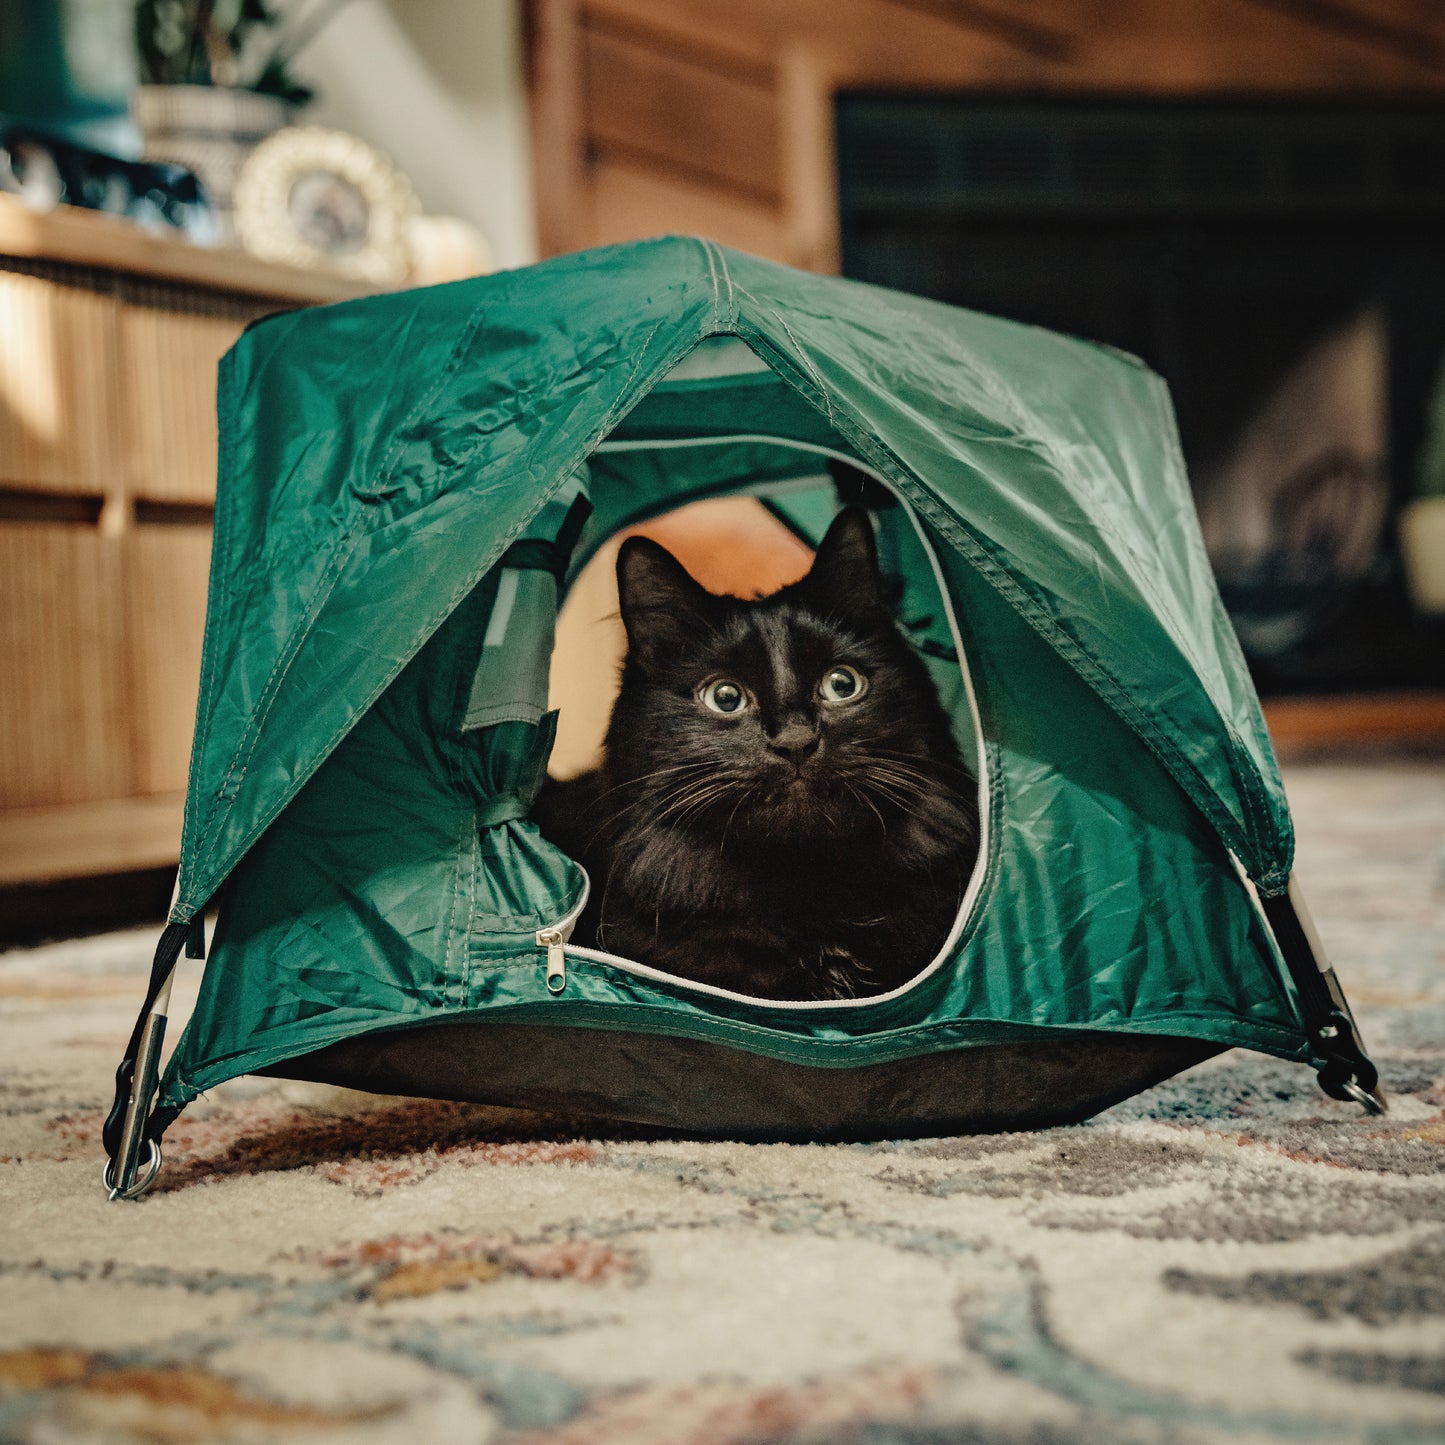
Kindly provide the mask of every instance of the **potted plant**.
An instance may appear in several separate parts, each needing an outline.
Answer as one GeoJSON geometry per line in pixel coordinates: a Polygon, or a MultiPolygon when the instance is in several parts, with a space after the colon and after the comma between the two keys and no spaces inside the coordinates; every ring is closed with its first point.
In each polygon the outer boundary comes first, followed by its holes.
{"type": "Polygon", "coordinates": [[[218,240],[228,245],[236,242],[232,204],[235,181],[250,151],[266,136],[291,122],[297,111],[311,99],[311,92],[290,74],[290,63],[346,0],[322,0],[292,24],[280,17],[267,0],[137,0],[135,12],[137,45],[143,82],[132,99],[132,116],[143,138],[145,159],[178,163],[198,174],[217,215],[218,240]]]}

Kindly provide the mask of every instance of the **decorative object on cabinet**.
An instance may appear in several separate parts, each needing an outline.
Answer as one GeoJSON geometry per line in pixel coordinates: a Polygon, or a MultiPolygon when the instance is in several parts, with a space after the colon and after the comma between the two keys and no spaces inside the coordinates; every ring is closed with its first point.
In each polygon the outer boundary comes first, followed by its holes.
{"type": "Polygon", "coordinates": [[[488,239],[471,223],[457,217],[442,215],[413,215],[406,226],[406,239],[411,258],[411,282],[415,285],[433,285],[490,273],[497,268],[488,239]]]}
{"type": "Polygon", "coordinates": [[[146,159],[179,162],[198,173],[217,212],[221,242],[233,245],[232,196],[243,164],[256,143],[291,122],[296,112],[312,100],[312,92],[292,76],[289,65],[347,0],[319,0],[311,7],[299,6],[283,16],[263,0],[218,5],[206,0],[138,0],[135,9],[135,35],[144,83],[132,98],[132,117],[143,135],[146,159]]]}
{"type": "Polygon", "coordinates": [[[295,108],[278,97],[224,87],[193,85],[140,86],[131,101],[132,116],[143,137],[146,160],[181,164],[198,174],[217,215],[219,241],[234,245],[233,195],[244,163],[259,142],[291,121],[295,108]]]}
{"type": "Polygon", "coordinates": [[[195,174],[180,165],[131,161],[70,142],[29,127],[0,125],[0,190],[18,196],[31,210],[44,212],[62,203],[123,216],[145,229],[158,231],[177,230],[194,242],[208,245],[215,237],[215,216],[195,174]]]}
{"type": "Polygon", "coordinates": [[[411,266],[407,227],[418,207],[409,181],[384,154],[348,133],[315,126],[299,126],[282,130],[257,146],[245,164],[235,190],[236,229],[245,248],[260,259],[296,266],[332,270],[340,274],[382,284],[401,282],[411,266]]]}

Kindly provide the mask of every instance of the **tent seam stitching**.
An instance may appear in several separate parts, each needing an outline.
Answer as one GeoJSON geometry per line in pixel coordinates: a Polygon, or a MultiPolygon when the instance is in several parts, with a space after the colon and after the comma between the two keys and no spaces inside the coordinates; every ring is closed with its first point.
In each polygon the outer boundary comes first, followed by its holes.
{"type": "Polygon", "coordinates": [[[315,616],[324,605],[357,541],[364,517],[356,514],[343,529],[314,594],[317,600],[297,622],[263,689],[261,710],[253,714],[232,756],[220,786],[215,793],[205,829],[197,845],[198,859],[206,857],[217,822],[219,804],[224,799],[234,776],[237,789],[247,774],[249,762],[279,688],[279,682],[289,670],[315,616]],[[235,769],[244,751],[246,758],[237,775],[235,769]]]}
{"type": "MultiPolygon", "coordinates": [[[[644,339],[638,351],[637,357],[622,389],[624,395],[631,386],[645,358],[646,352],[655,336],[664,323],[660,319],[644,339]]],[[[610,409],[598,441],[611,430],[616,418],[616,405],[610,409]]],[[[563,482],[595,451],[595,443],[584,455],[564,476],[563,482]]]]}
{"type": "MultiPolygon", "coordinates": [[[[961,522],[939,508],[916,482],[912,472],[886,447],[864,434],[848,417],[836,418],[815,370],[799,347],[798,352],[818,383],[826,416],[863,455],[883,459],[889,472],[906,487],[912,501],[978,567],[1024,616],[1107,701],[1146,743],[1226,840],[1233,839],[1237,851],[1252,853],[1257,820],[1251,781],[1242,776],[1245,818],[1243,829],[1222,807],[1195,766],[1132,701],[1111,673],[1098,664],[984,547],[961,522]],[[1199,785],[1208,802],[1200,802],[1189,783],[1199,785]]],[[[793,374],[795,387],[807,397],[811,388],[804,383],[795,366],[757,333],[754,338],[793,374]]],[[[1274,887],[1280,878],[1279,863],[1261,872],[1260,886],[1274,887]]],[[[1241,741],[1215,707],[1214,713],[1230,738],[1237,744],[1241,741]]],[[[796,337],[774,310],[758,303],[778,319],[796,348],[796,337]]]]}
{"type": "MultiPolygon", "coordinates": [[[[280,684],[314,619],[324,605],[354,547],[366,516],[355,513],[343,530],[312,600],[275,663],[262,692],[263,706],[251,719],[237,744],[212,803],[196,847],[198,863],[207,855],[219,817],[219,806],[234,778],[237,786],[244,780],[256,745],[280,684]],[[243,752],[247,755],[239,775],[234,772],[243,752]]],[[[404,445],[403,437],[426,408],[430,407],[460,362],[485,314],[485,303],[479,303],[469,315],[432,387],[411,407],[377,473],[376,483],[364,493],[352,487],[352,494],[361,497],[373,495],[380,485],[391,479],[404,445]]]]}
{"type": "Polygon", "coordinates": [[[832,425],[837,425],[828,391],[811,360],[799,343],[784,317],[772,306],[763,302],[746,288],[739,286],[742,293],[777,320],[788,336],[799,356],[808,370],[823,402],[825,414],[832,425]]]}
{"type": "Polygon", "coordinates": [[[718,279],[711,242],[705,238],[698,236],[697,240],[703,250],[707,262],[712,283],[714,305],[713,312],[713,324],[715,328],[720,328],[721,324],[719,291],[718,293],[718,279]]]}
{"type": "MultiPolygon", "coordinates": [[[[219,603],[229,562],[233,532],[229,509],[222,517],[218,508],[213,518],[213,553],[208,590],[207,616],[203,636],[202,671],[198,693],[193,753],[199,760],[210,737],[212,716],[210,708],[217,671],[217,643],[212,627],[212,594],[219,603]]],[[[225,354],[218,369],[218,497],[222,489],[220,481],[231,476],[234,465],[235,438],[231,428],[219,425],[222,415],[230,415],[237,351],[233,346],[225,354]]],[[[204,822],[197,816],[200,797],[188,780],[182,823],[182,859],[191,851],[189,845],[199,848],[196,829],[209,826],[214,806],[207,812],[204,822]]]]}
{"type": "MultiPolygon", "coordinates": [[[[584,445],[568,466],[562,469],[550,488],[544,491],[534,509],[519,527],[517,535],[533,520],[564,485],[580,465],[593,453],[600,442],[612,428],[619,414],[633,406],[640,397],[626,404],[626,392],[640,365],[642,357],[640,353],[627,382],[602,423],[584,445]]],[[[417,649],[425,645],[425,639],[458,607],[468,594],[482,579],[500,557],[504,547],[498,547],[485,566],[458,589],[439,612],[425,624],[423,629],[424,639],[417,649]]],[[[249,848],[264,832],[289,803],[295,793],[295,789],[280,802],[262,815],[249,834],[245,847],[249,848]]],[[[355,723],[357,719],[353,717],[344,722],[338,729],[321,747],[319,751],[321,762],[325,759],[355,723]]],[[[213,804],[212,813],[213,818],[225,786],[229,781],[235,762],[234,756],[221,790],[217,795],[213,804]]],[[[397,673],[390,678],[367,703],[368,709],[401,672],[399,668],[397,673]]],[[[660,319],[644,342],[640,352],[645,353],[646,347],[664,322],[660,319]]],[[[308,628],[316,613],[320,611],[320,606],[309,610],[309,616],[305,621],[308,628]]],[[[679,348],[679,356],[696,345],[697,338],[693,338],[685,347],[679,348]]],[[[352,526],[366,519],[366,512],[353,519],[352,526]]],[[[462,457],[454,464],[453,469],[465,464],[467,457],[462,457]]],[[[198,845],[197,869],[204,856],[198,845]]],[[[206,834],[201,843],[209,841],[211,830],[209,826],[206,834]]],[[[329,594],[330,588],[321,600],[322,607],[329,594]]],[[[245,740],[243,735],[242,743],[238,743],[237,757],[245,740]]],[[[332,578],[332,589],[339,575],[339,570],[336,578],[332,578]]],[[[376,509],[368,508],[368,513],[375,513],[376,509]]],[[[281,666],[282,659],[278,659],[277,668],[281,666]]],[[[338,546],[338,561],[341,545],[339,541],[338,546]]],[[[254,736],[259,737],[259,726],[254,736]]]]}
{"type": "Polygon", "coordinates": [[[722,269],[723,277],[727,284],[728,290],[728,312],[725,323],[730,327],[735,323],[736,315],[736,299],[734,282],[722,247],[715,242],[708,242],[716,252],[718,262],[722,269]]]}
{"type": "MultiPolygon", "coordinates": [[[[446,945],[443,964],[444,975],[443,994],[452,987],[457,933],[455,922],[464,869],[470,860],[469,835],[475,832],[475,811],[463,805],[466,794],[460,761],[451,745],[452,739],[449,731],[439,750],[445,770],[458,801],[457,821],[460,832],[443,926],[446,930],[446,945]]],[[[465,718],[471,680],[479,663],[474,660],[470,667],[459,664],[454,668],[449,725],[451,719],[465,718]]],[[[463,955],[461,966],[460,995],[464,1004],[468,996],[469,980],[468,972],[469,955],[469,949],[463,955]]],[[[470,935],[472,916],[469,896],[466,932],[470,935]]]]}
{"type": "Polygon", "coordinates": [[[485,317],[487,308],[486,303],[479,303],[469,315],[453,344],[445,365],[440,369],[433,384],[414,405],[398,428],[394,440],[377,472],[375,488],[394,480],[394,468],[399,464],[407,433],[415,424],[421,415],[431,407],[447,382],[460,365],[463,355],[469,348],[485,317]]]}

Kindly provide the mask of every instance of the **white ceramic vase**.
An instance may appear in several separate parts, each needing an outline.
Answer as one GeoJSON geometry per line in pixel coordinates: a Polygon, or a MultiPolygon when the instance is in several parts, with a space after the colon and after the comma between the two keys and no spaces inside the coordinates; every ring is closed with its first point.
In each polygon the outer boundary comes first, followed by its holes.
{"type": "Polygon", "coordinates": [[[217,239],[223,245],[237,245],[233,206],[234,184],[247,157],[260,141],[292,121],[295,107],[276,97],[242,89],[195,85],[143,85],[132,96],[130,113],[143,138],[145,160],[179,163],[197,174],[216,213],[217,239]]]}

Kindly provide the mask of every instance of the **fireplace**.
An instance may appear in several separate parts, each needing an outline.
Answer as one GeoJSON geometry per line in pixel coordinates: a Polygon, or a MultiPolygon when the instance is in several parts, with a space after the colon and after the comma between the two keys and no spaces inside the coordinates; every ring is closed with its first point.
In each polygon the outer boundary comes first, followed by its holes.
{"type": "Polygon", "coordinates": [[[1141,356],[1170,382],[1203,529],[1223,594],[1262,691],[1332,690],[1445,684],[1445,627],[1412,607],[1399,565],[1395,518],[1413,489],[1445,353],[1445,109],[1394,105],[1015,99],[844,93],[836,111],[844,273],[1104,342],[1141,356]]]}

